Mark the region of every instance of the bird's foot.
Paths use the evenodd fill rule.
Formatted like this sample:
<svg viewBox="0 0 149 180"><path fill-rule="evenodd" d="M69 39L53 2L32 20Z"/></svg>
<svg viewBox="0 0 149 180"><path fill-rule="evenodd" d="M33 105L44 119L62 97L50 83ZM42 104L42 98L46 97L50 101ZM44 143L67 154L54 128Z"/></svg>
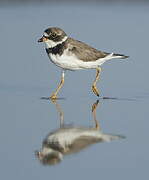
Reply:
<svg viewBox="0 0 149 180"><path fill-rule="evenodd" d="M55 93L50 96L50 100L54 102L55 101L58 99L56 94Z"/></svg>
<svg viewBox="0 0 149 180"><path fill-rule="evenodd" d="M95 95L99 96L99 91L96 86L96 85L92 85L92 90Z"/></svg>

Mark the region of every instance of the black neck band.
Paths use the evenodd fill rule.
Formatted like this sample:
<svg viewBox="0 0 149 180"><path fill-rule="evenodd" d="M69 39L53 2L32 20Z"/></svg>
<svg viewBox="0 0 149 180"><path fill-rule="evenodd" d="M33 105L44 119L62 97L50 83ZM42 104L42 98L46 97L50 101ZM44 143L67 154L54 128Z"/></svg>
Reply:
<svg viewBox="0 0 149 180"><path fill-rule="evenodd" d="M57 45L54 47L50 48L46 48L47 55L48 54L52 54L56 55L57 54L62 55L63 52L65 48L65 41L63 42L62 43Z"/></svg>

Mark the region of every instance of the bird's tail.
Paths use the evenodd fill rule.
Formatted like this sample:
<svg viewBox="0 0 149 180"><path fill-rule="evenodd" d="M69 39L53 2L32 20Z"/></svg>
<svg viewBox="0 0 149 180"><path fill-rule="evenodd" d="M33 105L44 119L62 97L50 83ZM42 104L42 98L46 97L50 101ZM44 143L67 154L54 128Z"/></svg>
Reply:
<svg viewBox="0 0 149 180"><path fill-rule="evenodd" d="M107 55L103 58L100 58L98 62L99 66L103 64L105 62L112 59L125 59L129 57L130 56L122 55L124 54L110 53L104 53Z"/></svg>
<svg viewBox="0 0 149 180"><path fill-rule="evenodd" d="M111 56L111 58L116 58L125 59L129 57L130 56L128 56L121 54L114 53L110 54Z"/></svg>
<svg viewBox="0 0 149 180"><path fill-rule="evenodd" d="M100 136L97 138L99 138L99 142L110 142L110 141L123 139L126 137L122 135L118 135L106 134L103 133L98 135Z"/></svg>
<svg viewBox="0 0 149 180"><path fill-rule="evenodd" d="M109 142L113 140L125 139L126 137L122 135L114 135L108 134L104 134L104 137L103 135L104 138L103 139L105 140L103 141Z"/></svg>

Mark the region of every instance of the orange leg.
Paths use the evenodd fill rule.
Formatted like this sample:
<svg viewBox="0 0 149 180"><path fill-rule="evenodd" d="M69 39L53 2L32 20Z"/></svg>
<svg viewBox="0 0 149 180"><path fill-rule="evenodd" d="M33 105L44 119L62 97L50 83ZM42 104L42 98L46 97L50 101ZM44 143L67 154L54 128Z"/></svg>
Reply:
<svg viewBox="0 0 149 180"><path fill-rule="evenodd" d="M96 84L99 79L100 74L101 70L101 68L99 66L96 70L96 76L94 81L92 85L92 90L95 95L99 96L99 91L96 86Z"/></svg>
<svg viewBox="0 0 149 180"><path fill-rule="evenodd" d="M61 81L56 90L50 97L51 100L56 100L57 99L57 95L60 90L64 84L64 79L65 71L63 71L62 70Z"/></svg>

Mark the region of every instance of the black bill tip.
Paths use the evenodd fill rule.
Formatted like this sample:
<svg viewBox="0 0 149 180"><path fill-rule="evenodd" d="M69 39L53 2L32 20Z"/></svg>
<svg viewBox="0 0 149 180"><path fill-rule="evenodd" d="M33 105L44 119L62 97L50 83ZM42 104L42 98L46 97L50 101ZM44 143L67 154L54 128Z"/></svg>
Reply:
<svg viewBox="0 0 149 180"><path fill-rule="evenodd" d="M39 39L38 38L38 42L43 42L43 37Z"/></svg>

